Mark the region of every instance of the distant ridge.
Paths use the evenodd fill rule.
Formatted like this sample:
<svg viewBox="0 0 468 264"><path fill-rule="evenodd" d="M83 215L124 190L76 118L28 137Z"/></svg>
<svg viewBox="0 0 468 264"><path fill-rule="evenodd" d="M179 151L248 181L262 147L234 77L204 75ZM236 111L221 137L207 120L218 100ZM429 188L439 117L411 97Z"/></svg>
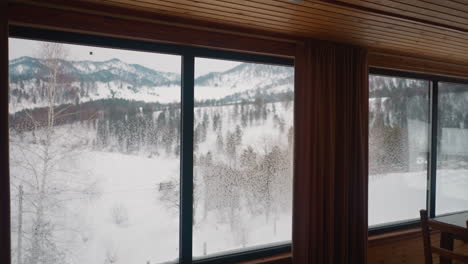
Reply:
<svg viewBox="0 0 468 264"><path fill-rule="evenodd" d="M116 58L104 61L91 61L87 60L79 61L61 60L61 84L56 104L74 103L98 99L119 98L166 103L180 100L180 86L181 78L179 73L158 71L138 64L130 64ZM246 98L254 96L259 91L273 93L283 92L287 90L293 91L293 76L294 72L292 67L287 67L248 63L243 63L223 72L212 72L198 77L195 81L197 91L198 100L228 98L240 98L241 94ZM44 60L27 56L14 59L9 61L10 89L10 112L19 111L26 108L40 107L45 105L45 90L48 82L46 65Z"/></svg>

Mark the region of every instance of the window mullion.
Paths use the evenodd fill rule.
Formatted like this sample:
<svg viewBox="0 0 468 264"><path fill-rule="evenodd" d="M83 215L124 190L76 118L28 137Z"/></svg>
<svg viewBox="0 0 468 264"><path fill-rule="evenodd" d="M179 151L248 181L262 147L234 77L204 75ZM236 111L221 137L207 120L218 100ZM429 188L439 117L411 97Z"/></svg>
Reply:
<svg viewBox="0 0 468 264"><path fill-rule="evenodd" d="M428 188L427 201L427 205L430 218L435 217L436 211L436 194L437 160L437 148L438 116L438 81L432 81L431 97L430 134L430 138L429 167L428 169L429 173Z"/></svg>
<svg viewBox="0 0 468 264"><path fill-rule="evenodd" d="M193 215L193 133L194 111L194 56L190 53L186 53L182 59L182 79L181 92L182 96L181 115L181 159L180 201L180 226L179 243L180 247L179 252L179 263L192 263L192 237Z"/></svg>

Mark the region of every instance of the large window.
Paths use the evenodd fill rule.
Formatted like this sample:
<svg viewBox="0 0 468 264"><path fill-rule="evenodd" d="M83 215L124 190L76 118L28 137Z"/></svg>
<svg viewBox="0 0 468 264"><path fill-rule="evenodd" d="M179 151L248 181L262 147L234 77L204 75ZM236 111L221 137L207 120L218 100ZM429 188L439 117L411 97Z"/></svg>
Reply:
<svg viewBox="0 0 468 264"><path fill-rule="evenodd" d="M10 168L12 264L119 263L163 263L171 262L192 263L192 259L202 262L216 263L258 257L266 253L290 251L292 212L292 176L294 85L294 73L291 60L273 57L149 43L67 33L13 28L16 38L10 38L9 93ZM30 40L38 35L42 40Z"/></svg>
<svg viewBox="0 0 468 264"><path fill-rule="evenodd" d="M289 67L196 58L195 63L195 70L198 76L195 80L195 96L196 102L194 123L195 181L194 210L195 214L193 251L195 256L209 255L223 251L246 248L259 245L291 240L292 202L293 76L293 68ZM229 64L230 70L213 73L205 73L204 69L208 66L219 68Z"/></svg>
<svg viewBox="0 0 468 264"><path fill-rule="evenodd" d="M438 88L438 134L437 147L438 151L437 160L437 191L436 208L437 214L468 210L468 85L444 82L440 82Z"/></svg>
<svg viewBox="0 0 468 264"><path fill-rule="evenodd" d="M10 82L9 91L10 133L11 209L13 263L130 263L160 262L177 259L179 243L179 196L174 191L179 178L180 78L181 60L179 56L10 38Z"/></svg>
<svg viewBox="0 0 468 264"><path fill-rule="evenodd" d="M428 128L429 114L429 88L430 82L421 80L371 75L369 81L370 94L369 99L369 226L377 225L392 222L402 221L417 218L419 214L419 209L425 208L426 199L427 166L428 144L429 132Z"/></svg>
<svg viewBox="0 0 468 264"><path fill-rule="evenodd" d="M420 209L427 209L432 216L468 210L468 132L468 86L446 78L372 69L369 79L369 224L372 229L384 229L388 226L405 225L418 219Z"/></svg>

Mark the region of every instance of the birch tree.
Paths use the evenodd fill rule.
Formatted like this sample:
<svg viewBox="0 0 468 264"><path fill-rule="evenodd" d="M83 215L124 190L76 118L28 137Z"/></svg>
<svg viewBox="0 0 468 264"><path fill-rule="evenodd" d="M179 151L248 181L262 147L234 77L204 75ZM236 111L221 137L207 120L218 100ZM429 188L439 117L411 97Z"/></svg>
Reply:
<svg viewBox="0 0 468 264"><path fill-rule="evenodd" d="M17 257L17 261L29 264L43 264L66 263L73 255L69 245L79 233L80 229L79 221L72 221L77 224L72 226L66 219L77 213L69 210L76 200L88 198L96 193L96 184L83 177L77 177L78 173L82 175L87 173L74 168L74 163L81 150L80 138L74 136L74 129L63 126L57 127L57 121L69 114L66 107L58 108L59 97L66 89L71 87L70 78L64 70L64 62L67 56L67 50L65 46L59 43L43 42L40 47L39 55L46 69L44 91L46 102L46 111L38 114L32 110L27 112L28 122L33 126L23 131L11 131L10 135L11 149L11 167L12 189L24 185L24 191L22 195L23 209L17 211L25 223L17 223L21 228L18 235L23 243L18 243L16 252L25 252Z"/></svg>

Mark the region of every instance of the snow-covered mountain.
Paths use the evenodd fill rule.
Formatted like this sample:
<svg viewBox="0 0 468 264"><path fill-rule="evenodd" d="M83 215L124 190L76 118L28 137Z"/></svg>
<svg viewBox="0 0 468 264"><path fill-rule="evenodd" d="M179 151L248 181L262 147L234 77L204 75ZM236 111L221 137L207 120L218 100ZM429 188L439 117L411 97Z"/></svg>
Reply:
<svg viewBox="0 0 468 264"><path fill-rule="evenodd" d="M294 91L294 71L293 67L289 67L248 63L243 63L235 67L224 72L213 72L196 78L195 83L195 100L220 99L230 96L232 100L239 100L243 99L248 100L255 97L256 93L267 93L274 94Z"/></svg>
<svg viewBox="0 0 468 264"><path fill-rule="evenodd" d="M74 103L106 98L120 98L150 102L168 103L180 100L180 85L181 79L180 74L176 73L158 71L136 64L129 64L117 59L113 59L101 62L89 61L73 61L61 60L60 64L56 104ZM213 72L196 78L195 83L196 88L195 95L197 100L214 99L219 99L234 95L238 98L252 97L255 93L262 92L275 93L293 90L293 68L277 66L244 63L224 72ZM46 94L48 82L48 69L44 60L30 57L21 57L10 61L9 65L10 83L10 112L15 112L27 108L40 107L46 105Z"/></svg>
<svg viewBox="0 0 468 264"><path fill-rule="evenodd" d="M72 61L60 60L60 72L69 76L73 81L90 82L100 82L121 81L136 86L160 86L180 83L180 75L175 73L162 72L153 70L137 64L129 64L115 58L110 60L100 62L90 61ZM14 83L34 79L38 79L42 81L47 81L47 67L44 60L30 57L21 57L10 61L9 68L10 80Z"/></svg>
<svg viewBox="0 0 468 264"><path fill-rule="evenodd" d="M69 61L63 60L59 62L57 94L55 99L57 105L106 98L124 98L136 100L159 101L169 102L176 100L175 96L170 96L173 87L178 87L180 82L180 75L176 73L163 72L154 70L135 64L129 64L117 59L112 59L107 61L98 62L88 61ZM49 78L49 72L46 61L30 57L21 57L10 61L9 65L10 85L10 112L15 112L27 108L40 107L46 105L46 95Z"/></svg>
<svg viewBox="0 0 468 264"><path fill-rule="evenodd" d="M370 122L371 128L376 122L386 126L395 127L405 127L408 119L428 122L430 109L429 105L430 99L430 82L425 80L420 80L373 75L369 76L369 102ZM466 85L460 84L455 84L441 83L439 90L439 112L438 114L441 126L445 127L460 128L464 128L468 127L468 91Z"/></svg>

